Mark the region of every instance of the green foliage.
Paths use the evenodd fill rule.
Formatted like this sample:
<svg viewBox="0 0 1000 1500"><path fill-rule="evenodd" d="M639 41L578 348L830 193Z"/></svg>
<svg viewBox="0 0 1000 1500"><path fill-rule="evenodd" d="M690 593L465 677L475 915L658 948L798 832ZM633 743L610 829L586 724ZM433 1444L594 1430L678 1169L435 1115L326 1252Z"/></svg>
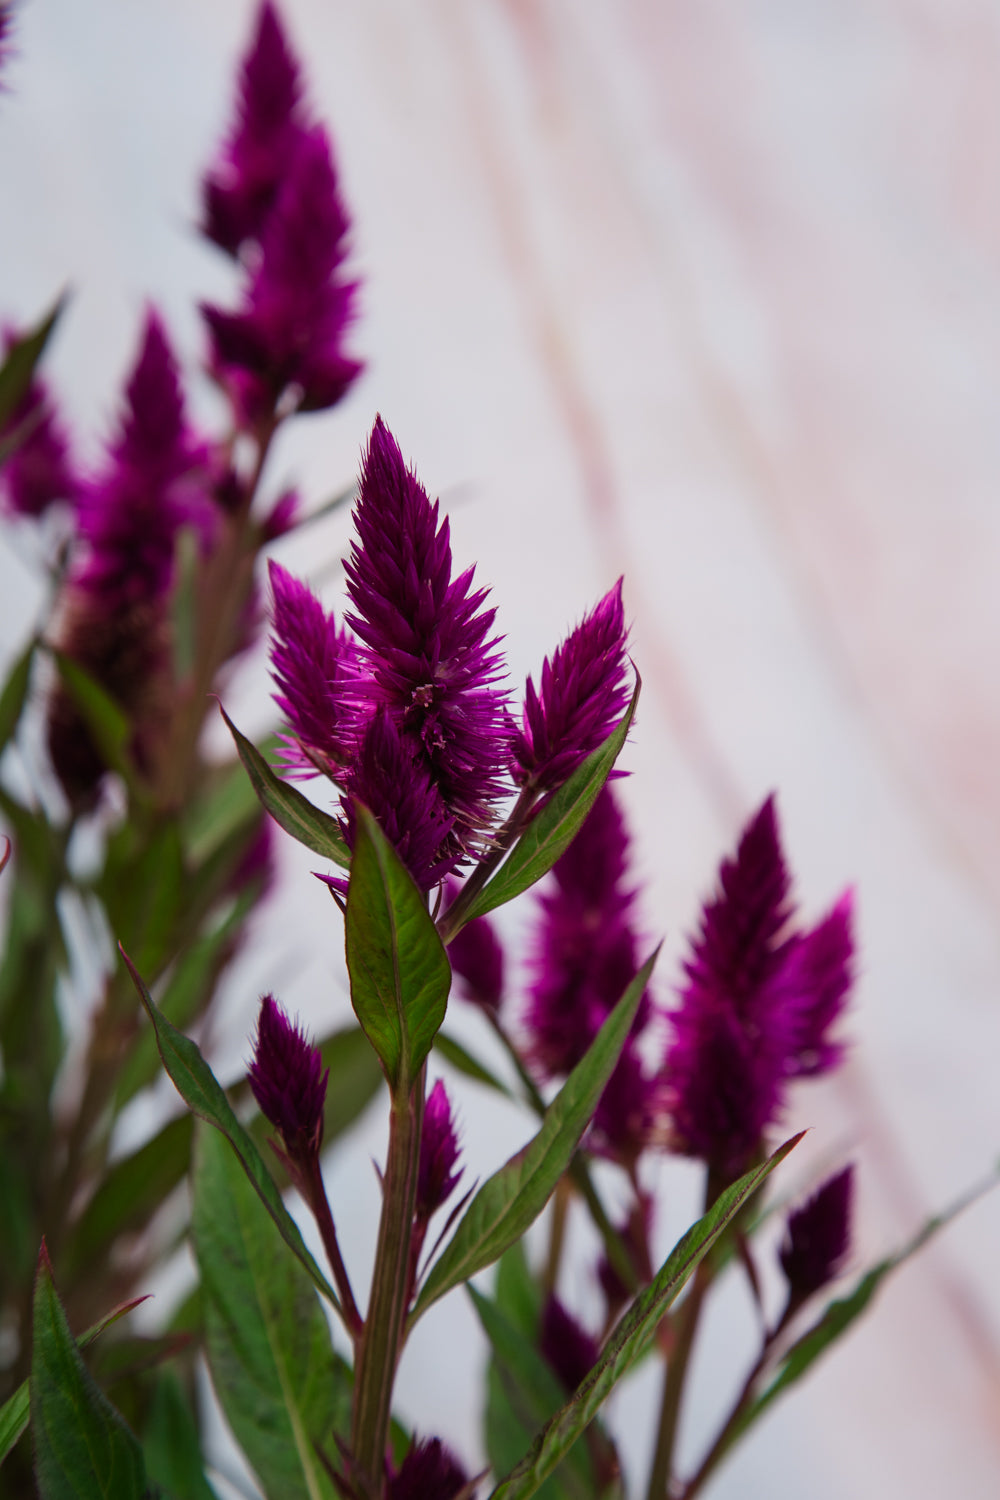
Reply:
<svg viewBox="0 0 1000 1500"><path fill-rule="evenodd" d="M491 1089L509 1099L513 1097L511 1091L493 1072L477 1059L460 1043L454 1038L439 1031L434 1040L434 1047L443 1059L464 1076Z"/></svg>
<svg viewBox="0 0 1000 1500"><path fill-rule="evenodd" d="M359 1020L381 1062L393 1092L409 1093L444 1018L452 975L445 951L421 892L368 810L360 804L357 809L356 839L346 909L346 944L352 1003Z"/></svg>
<svg viewBox="0 0 1000 1500"><path fill-rule="evenodd" d="M234 740L239 754L260 803L287 833L314 852L345 869L350 868L350 855L336 821L316 807L296 788L278 777L252 743L240 733L224 711L220 710Z"/></svg>
<svg viewBox="0 0 1000 1500"><path fill-rule="evenodd" d="M158 1376L142 1430L142 1442L147 1472L151 1482L162 1487L172 1500L215 1500L215 1492L204 1476L204 1463L196 1421L188 1403L182 1383L174 1372L167 1370Z"/></svg>
<svg viewBox="0 0 1000 1500"><path fill-rule="evenodd" d="M536 1137L479 1189L440 1256L431 1269L412 1314L414 1320L440 1297L497 1260L510 1245L520 1238L542 1210L571 1161L622 1050L657 957L658 949L641 969L548 1109Z"/></svg>
<svg viewBox="0 0 1000 1500"><path fill-rule="evenodd" d="M6 424L26 394L36 367L43 353L49 338L66 304L67 295L64 291L48 314L30 331L12 343L0 368L0 427ZM13 433L0 448L0 463L4 462L18 447L18 433Z"/></svg>
<svg viewBox="0 0 1000 1500"><path fill-rule="evenodd" d="M350 1374L333 1351L328 1324L310 1279L294 1260L229 1146L216 1133L199 1126L195 1152L193 1223L196 1249L202 1280L207 1347L214 1384L226 1416L268 1496L276 1500L318 1500L334 1496L334 1488L317 1454L317 1445L334 1457L333 1433L346 1433L350 1414Z"/></svg>

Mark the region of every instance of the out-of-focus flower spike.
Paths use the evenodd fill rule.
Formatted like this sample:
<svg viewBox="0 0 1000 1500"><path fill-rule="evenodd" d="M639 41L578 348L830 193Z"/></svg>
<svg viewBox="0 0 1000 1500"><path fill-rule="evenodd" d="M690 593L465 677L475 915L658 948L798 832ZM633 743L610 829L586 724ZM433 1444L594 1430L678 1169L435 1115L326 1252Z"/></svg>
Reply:
<svg viewBox="0 0 1000 1500"><path fill-rule="evenodd" d="M467 922L449 944L448 953L453 973L458 980L457 993L464 999L495 1015L499 1011L504 991L504 951L493 925L487 917L479 917ZM460 888L455 881L451 894L452 901Z"/></svg>
<svg viewBox="0 0 1000 1500"><path fill-rule="evenodd" d="M248 1080L261 1112L279 1132L289 1159L298 1164L318 1154L323 1133L323 1115L328 1073L323 1071L321 1053L290 1020L270 994L262 999Z"/></svg>
<svg viewBox="0 0 1000 1500"><path fill-rule="evenodd" d="M465 1489L469 1482L465 1470L448 1448L437 1438L418 1440L414 1438L398 1471L389 1470L387 1488L389 1500L453 1500Z"/></svg>
<svg viewBox="0 0 1000 1500"><path fill-rule="evenodd" d="M462 1174L461 1169L455 1170L459 1155L459 1145L450 1102L443 1082L438 1079L426 1100L422 1128L415 1209L415 1220L425 1225L434 1213L444 1204L458 1183Z"/></svg>
<svg viewBox="0 0 1000 1500"><path fill-rule="evenodd" d="M272 675L279 691L273 697L287 720L292 735L285 737L285 762L295 773L307 776L322 773L342 779L356 744L358 726L350 692L360 672L356 644L325 610L307 586L271 560L269 570L273 601L273 629L270 653Z"/></svg>
<svg viewBox="0 0 1000 1500"><path fill-rule="evenodd" d="M13 5L12 0L0 0L0 93L6 89L6 85L3 79L3 71L13 51L11 40L13 28Z"/></svg>
<svg viewBox="0 0 1000 1500"><path fill-rule="evenodd" d="M653 1196L643 1192L633 1204L625 1221L615 1226L635 1275L638 1286L645 1286L653 1279L654 1271L650 1254L649 1243L653 1214ZM611 1323L629 1299L630 1290L605 1251L598 1262L597 1276L607 1303L607 1321Z"/></svg>
<svg viewBox="0 0 1000 1500"><path fill-rule="evenodd" d="M577 1321L555 1295L550 1295L544 1306L540 1326L540 1346L543 1356L557 1375L568 1395L574 1392L597 1361L599 1353L598 1343Z"/></svg>
<svg viewBox="0 0 1000 1500"><path fill-rule="evenodd" d="M536 691L531 677L527 680L521 730L515 732L512 742L513 772L519 784L547 792L562 784L585 758L602 743L624 712L629 697L626 679L627 655L621 578L543 664L540 691Z"/></svg>
<svg viewBox="0 0 1000 1500"><path fill-rule="evenodd" d="M828 1072L841 1061L845 1046L828 1035L845 1007L854 980L853 891L848 889L825 918L795 944L783 969L781 983L788 995L788 1003L796 1009L799 1019L799 1035L791 1067L792 1073L809 1076Z"/></svg>
<svg viewBox="0 0 1000 1500"><path fill-rule="evenodd" d="M25 394L6 422L0 428L0 496L5 509L18 515L38 517L55 501L74 502L79 492L79 484L69 457L68 444L45 384L36 376L31 381ZM16 444L5 460L1 455L9 443Z"/></svg>
<svg viewBox="0 0 1000 1500"><path fill-rule="evenodd" d="M298 65L289 47L275 6L267 0L259 8L254 36L241 64L235 123L215 165L207 173L203 183L204 235L234 256L245 240L258 237L272 207L296 139L307 126Z"/></svg>
<svg viewBox="0 0 1000 1500"><path fill-rule="evenodd" d="M779 1259L788 1283L790 1306L794 1308L828 1284L838 1273L850 1247L851 1215L853 1192L853 1167L849 1165L821 1186L814 1195L788 1218L785 1238L780 1248Z"/></svg>

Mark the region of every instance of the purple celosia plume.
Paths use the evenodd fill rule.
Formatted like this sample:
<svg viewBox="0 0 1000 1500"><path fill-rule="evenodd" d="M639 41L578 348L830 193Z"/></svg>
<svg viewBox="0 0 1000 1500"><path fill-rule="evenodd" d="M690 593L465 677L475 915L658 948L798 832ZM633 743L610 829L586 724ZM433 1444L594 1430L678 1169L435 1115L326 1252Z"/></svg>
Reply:
<svg viewBox="0 0 1000 1500"><path fill-rule="evenodd" d="M522 726L512 737L513 772L517 783L543 792L562 784L588 755L602 743L624 712L629 696L626 679L627 656L621 579L543 664L540 691L536 691L531 677L527 679Z"/></svg>
<svg viewBox="0 0 1000 1500"><path fill-rule="evenodd" d="M254 1056L248 1072L248 1080L261 1112L279 1132L289 1157L295 1163L318 1154L323 1134L323 1113L328 1073L323 1071L321 1053L290 1020L271 995L265 995L261 1003L254 1045Z"/></svg>
<svg viewBox="0 0 1000 1500"><path fill-rule="evenodd" d="M279 402L301 411L325 410L340 400L363 367L343 349L354 314L357 283L342 274L349 223L339 193L329 139L322 127L314 126L297 138L289 160L283 164L280 188L260 231L259 254L250 270L240 309L232 313L210 305L201 306L212 336L212 366L248 427L270 422Z"/></svg>
<svg viewBox="0 0 1000 1500"><path fill-rule="evenodd" d="M389 1500L453 1500L467 1487L468 1479L463 1467L447 1447L437 1438L418 1440L414 1438L399 1470L389 1470L387 1489Z"/></svg>
<svg viewBox="0 0 1000 1500"><path fill-rule="evenodd" d="M67 441L43 381L36 376L30 381L27 391L0 430L0 497L6 509L20 515L38 517L55 501L74 501L78 492L78 481L69 458Z"/></svg>
<svg viewBox="0 0 1000 1500"><path fill-rule="evenodd" d="M422 1128L415 1209L415 1220L425 1224L445 1202L456 1186L462 1174L461 1169L456 1170L459 1154L459 1146L450 1102L443 1081L437 1080L426 1100Z"/></svg>
<svg viewBox="0 0 1000 1500"><path fill-rule="evenodd" d="M203 181L204 234L234 256L245 240L258 238L274 201L295 146L309 124L303 107L299 69L287 43L277 10L269 1L259 7L254 37L241 63L235 122L215 164Z"/></svg>
<svg viewBox="0 0 1000 1500"><path fill-rule="evenodd" d="M279 691L273 696L293 733L285 738L284 762L298 774L314 775L320 772L337 777L350 762L356 749L357 717L346 689L357 680L359 669L357 645L324 609L308 587L271 560L269 574L273 599L272 618L271 671Z"/></svg>
<svg viewBox="0 0 1000 1500"><path fill-rule="evenodd" d="M680 1006L672 1015L674 1033L665 1065L677 1148L707 1161L720 1179L730 1178L744 1169L759 1148L763 1133L779 1114L788 1078L798 1073L823 1071L838 1061L840 1049L827 1035L843 1008L850 987L853 947L848 893L824 922L805 934L791 931L790 882L780 843L774 798L769 797L744 831L734 859L721 862L718 892L703 908L700 930L692 945Z"/></svg>
<svg viewBox="0 0 1000 1500"><path fill-rule="evenodd" d="M779 1252L780 1262L788 1283L790 1306L796 1306L828 1284L838 1273L850 1246L850 1229L853 1192L853 1168L848 1166L827 1181L797 1210L789 1216L785 1236Z"/></svg>
<svg viewBox="0 0 1000 1500"><path fill-rule="evenodd" d="M475 850L491 822L493 805L508 789L498 767L498 748L507 730L506 694L496 686L505 671L497 637L490 637L496 611L484 607L487 590L472 590L473 568L452 579L449 521L438 523L439 505L432 504L383 421L377 418L364 461L355 520L357 536L344 570L354 611L345 617L361 641L369 675L364 694L370 705L385 706L419 766L425 769L453 821L444 853L454 861Z"/></svg>
<svg viewBox="0 0 1000 1500"><path fill-rule="evenodd" d="M574 1392L597 1361L599 1350L597 1340L582 1327L555 1295L550 1295L543 1308L539 1334L541 1352L558 1377L567 1394Z"/></svg>
<svg viewBox="0 0 1000 1500"><path fill-rule="evenodd" d="M454 978L458 981L456 991L460 997L494 1014L499 1011L504 991L504 951L492 923L484 916L467 922L452 939L447 950ZM451 882L448 898L453 901L460 887L457 882Z"/></svg>

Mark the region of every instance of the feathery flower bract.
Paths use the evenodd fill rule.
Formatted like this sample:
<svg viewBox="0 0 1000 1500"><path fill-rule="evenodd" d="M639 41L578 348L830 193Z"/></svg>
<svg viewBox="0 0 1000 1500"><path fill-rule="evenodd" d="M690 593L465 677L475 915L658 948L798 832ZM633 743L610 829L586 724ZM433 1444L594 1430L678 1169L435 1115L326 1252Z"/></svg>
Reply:
<svg viewBox="0 0 1000 1500"><path fill-rule="evenodd" d="M455 1170L459 1155L459 1146L450 1102L443 1082L439 1078L427 1098L423 1117L415 1208L415 1218L424 1224L443 1205L454 1189L462 1174L461 1169Z"/></svg>
<svg viewBox="0 0 1000 1500"><path fill-rule="evenodd" d="M785 1237L779 1250L779 1259L788 1283L791 1304L797 1305L829 1283L837 1274L850 1246L850 1227L853 1192L853 1169L850 1165L827 1181L797 1210L788 1217Z"/></svg>
<svg viewBox="0 0 1000 1500"><path fill-rule="evenodd" d="M532 678L527 679L522 725L512 738L513 775L518 783L544 792L563 784L582 761L604 741L622 715L630 699L626 681L626 643L621 578L543 664L540 691L536 691Z"/></svg>
<svg viewBox="0 0 1000 1500"><path fill-rule="evenodd" d="M320 1049L310 1044L301 1030L291 1022L270 994L263 997L258 1018L253 1059L248 1072L248 1081L261 1112L279 1132L289 1157L296 1162L319 1152L323 1132L323 1115L328 1073L323 1071Z"/></svg>
<svg viewBox="0 0 1000 1500"><path fill-rule="evenodd" d="M235 256L244 241L259 237L299 137L307 127L298 65L290 50L275 6L267 0L259 8L254 37L241 63L235 123L215 165L208 171L202 185L204 208L203 233L223 249Z"/></svg>
<svg viewBox="0 0 1000 1500"><path fill-rule="evenodd" d="M279 691L273 695L293 734L284 737L286 766L303 775L340 774L351 758L357 736L357 716L345 691L356 680L359 671L357 645L326 611L309 588L272 560L268 568L273 600L272 617L271 671Z"/></svg>
<svg viewBox="0 0 1000 1500"><path fill-rule="evenodd" d="M369 677L363 691L368 702L385 708L440 795L453 822L446 853L454 860L474 851L492 816L492 805L508 789L498 768L498 748L507 730L506 694L495 686L505 671L497 637L490 637L496 611L483 607L488 590L472 590L473 569L452 580L448 519L438 524L439 503L432 504L384 423L377 418L363 464L359 499L355 512L356 538L344 570L354 610L345 617L361 641Z"/></svg>

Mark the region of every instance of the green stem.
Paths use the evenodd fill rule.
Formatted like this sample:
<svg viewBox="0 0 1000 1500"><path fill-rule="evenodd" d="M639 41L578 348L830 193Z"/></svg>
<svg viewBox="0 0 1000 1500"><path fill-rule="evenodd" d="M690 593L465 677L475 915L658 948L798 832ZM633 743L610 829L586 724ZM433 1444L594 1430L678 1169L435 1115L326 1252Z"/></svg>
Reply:
<svg viewBox="0 0 1000 1500"><path fill-rule="evenodd" d="M359 1348L356 1370L351 1445L357 1480L363 1500L381 1500L384 1484L385 1453L390 1423L392 1391L403 1340L409 1290L410 1249L417 1182L426 1070L422 1068L411 1090L399 1088L391 1104L389 1142L383 1188L383 1200L370 1301Z"/></svg>
<svg viewBox="0 0 1000 1500"><path fill-rule="evenodd" d="M678 1312L674 1325L674 1340L667 1358L656 1446L647 1494L649 1500L667 1500L686 1375L704 1298L713 1275L708 1260L702 1260L697 1269L691 1289Z"/></svg>
<svg viewBox="0 0 1000 1500"><path fill-rule="evenodd" d="M525 787L521 792L509 817L491 841L490 853L478 864L463 886L458 896L439 921L437 925L442 942L447 945L460 929L474 900L525 827L529 813L538 795L533 787Z"/></svg>

